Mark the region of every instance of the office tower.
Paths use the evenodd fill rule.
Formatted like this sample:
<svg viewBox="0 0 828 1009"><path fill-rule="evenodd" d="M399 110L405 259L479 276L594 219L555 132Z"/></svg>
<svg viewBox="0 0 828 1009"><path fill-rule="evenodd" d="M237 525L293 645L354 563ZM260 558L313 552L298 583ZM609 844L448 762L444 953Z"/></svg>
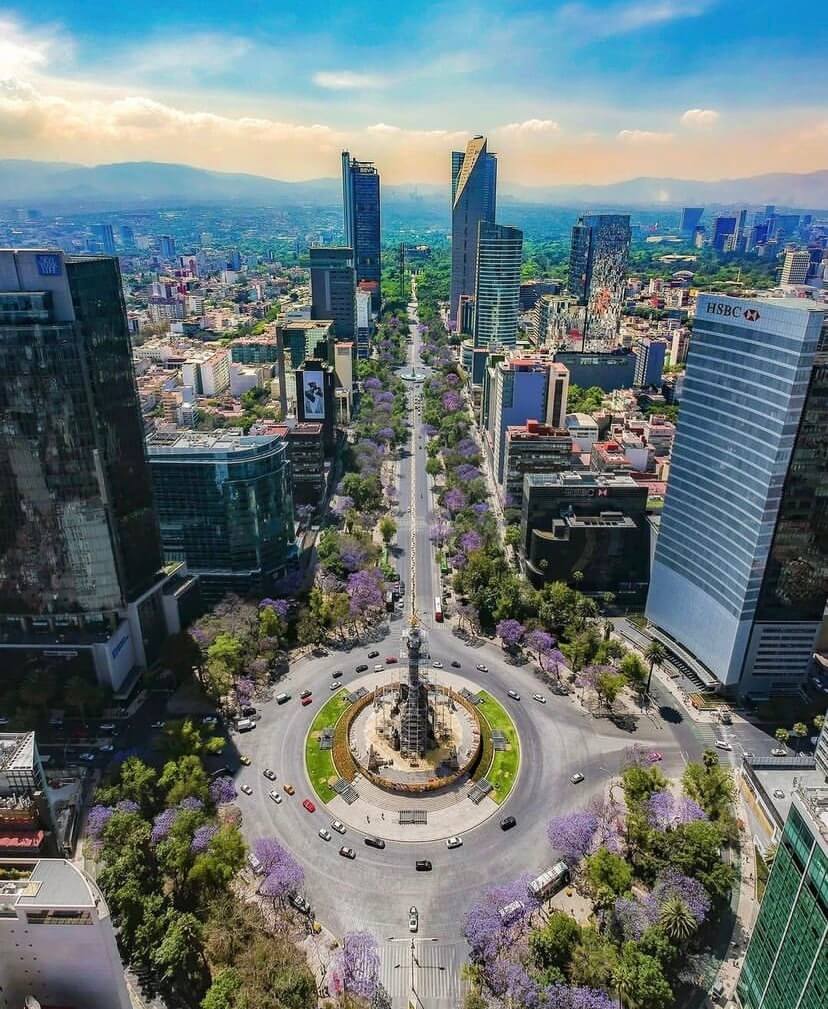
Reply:
<svg viewBox="0 0 828 1009"><path fill-rule="evenodd" d="M730 216L716 216L713 221L713 229L711 239L711 244L714 249L721 252L724 251L728 240L734 233L736 228L736 217Z"/></svg>
<svg viewBox="0 0 828 1009"><path fill-rule="evenodd" d="M100 224L96 225L92 225L91 229L94 237L100 245L100 251L108 255L114 255L116 251L115 245L114 232L111 224Z"/></svg>
<svg viewBox="0 0 828 1009"><path fill-rule="evenodd" d="M476 278L478 225L482 222L494 224L496 207L496 186L497 164L496 156L487 152L487 140L480 135L469 141L465 152L452 152L452 256L449 318L453 323L457 320L460 295L474 295Z"/></svg>
<svg viewBox="0 0 828 1009"><path fill-rule="evenodd" d="M133 228L128 225L121 225L119 230L122 244L125 248L131 249L135 248L135 237Z"/></svg>
<svg viewBox="0 0 828 1009"><path fill-rule="evenodd" d="M132 365L131 349L117 258L64 256L60 252L0 250L0 492L0 646L18 644L54 655L62 647L91 658L100 682L117 687L134 667L142 668L155 659L166 632L159 595L160 542L145 454L143 424Z"/></svg>
<svg viewBox="0 0 828 1009"><path fill-rule="evenodd" d="M174 259L176 255L176 245L175 240L172 236L166 235L161 235L159 241L159 245L161 258L168 260Z"/></svg>
<svg viewBox="0 0 828 1009"><path fill-rule="evenodd" d="M356 293L356 328L357 358L367 360L370 356L370 343L373 330L372 309L372 296L370 288L358 286Z"/></svg>
<svg viewBox="0 0 828 1009"><path fill-rule="evenodd" d="M766 205L764 212L764 219L767 221L773 218L776 213L776 209L775 205Z"/></svg>
<svg viewBox="0 0 828 1009"><path fill-rule="evenodd" d="M614 344L618 335L624 300L631 233L629 215L599 215L583 215L572 229L568 289L585 309L583 329L583 350L589 341Z"/></svg>
<svg viewBox="0 0 828 1009"><path fill-rule="evenodd" d="M692 237L696 230L699 226L704 212L704 207L684 207L682 211L680 225L680 230L685 236Z"/></svg>
<svg viewBox="0 0 828 1009"><path fill-rule="evenodd" d="M667 343L663 340L653 339L642 337L635 340L634 351L636 360L633 384L639 388L660 387L667 350Z"/></svg>
<svg viewBox="0 0 828 1009"><path fill-rule="evenodd" d="M269 592L275 579L284 573L296 554L291 479L286 439L280 437L243 435L238 428L220 432L159 434L149 437L147 447L165 556L168 561L185 561L190 572L199 575L204 597L213 602L228 593Z"/></svg>
<svg viewBox="0 0 828 1009"><path fill-rule="evenodd" d="M477 259L475 282L474 345L480 347L514 347L516 343L519 313L520 280L523 233L518 229L481 221L478 226Z"/></svg>
<svg viewBox="0 0 828 1009"><path fill-rule="evenodd" d="M807 279L811 261L810 253L806 250L791 250L786 252L781 274L781 285L804 285Z"/></svg>
<svg viewBox="0 0 828 1009"><path fill-rule="evenodd" d="M546 424L559 429L564 428L568 402L569 378L568 368L559 363L553 362L548 365L549 369L549 385L547 395L547 409L545 419Z"/></svg>
<svg viewBox="0 0 828 1009"><path fill-rule="evenodd" d="M746 952L736 991L742 1009L823 1009L828 998L828 787L802 786L793 792L791 806L777 849L757 919Z"/></svg>
<svg viewBox="0 0 828 1009"><path fill-rule="evenodd" d="M576 333L578 344L582 342L583 318L583 308L579 307L576 298L570 294L542 294L534 307L532 317L532 334L539 347L552 346L550 347L567 346L572 335Z"/></svg>
<svg viewBox="0 0 828 1009"><path fill-rule="evenodd" d="M506 430L503 490L503 498L508 506L518 510L522 508L523 494L523 478L528 473L547 473L570 470L572 465L573 439L562 425L556 426L529 419L524 425L509 426Z"/></svg>
<svg viewBox="0 0 828 1009"><path fill-rule="evenodd" d="M240 272L242 265L241 252L237 249L232 249L227 259L226 265L228 269L235 272Z"/></svg>
<svg viewBox="0 0 828 1009"><path fill-rule="evenodd" d="M378 313L381 306L381 226L380 203L380 176L373 163L351 159L349 151L342 151L342 171L345 244L353 250L353 259L357 283L370 292L373 312Z"/></svg>
<svg viewBox="0 0 828 1009"><path fill-rule="evenodd" d="M0 889L0 994L4 1006L21 1007L33 1005L32 998L44 1009L49 1006L82 1007L86 1009L131 1009L132 1005L117 947L115 930L103 895L91 878L72 862L62 859L38 859L33 866L14 860L0 863L3 879Z"/></svg>
<svg viewBox="0 0 828 1009"><path fill-rule="evenodd" d="M568 370L570 383L581 388L589 388L596 386L607 392L633 387L634 382L637 357L630 348L620 348L614 351L590 353L578 351L554 351L553 360L565 366Z"/></svg>
<svg viewBox="0 0 828 1009"><path fill-rule="evenodd" d="M822 448L828 423L828 360L823 309L804 299L738 299L715 295L699 296L666 501L654 558L647 617L662 632L666 644L729 694L759 697L796 690L804 678L826 602L825 572L828 565L828 525L822 504L828 491L828 478Z"/></svg>
<svg viewBox="0 0 828 1009"><path fill-rule="evenodd" d="M741 209L736 216L736 222L734 230L734 251L744 251L744 246L746 242L747 234L747 217L748 211L745 209Z"/></svg>
<svg viewBox="0 0 828 1009"><path fill-rule="evenodd" d="M670 363L673 367L685 363L690 342L690 332L688 328L680 327L673 332L670 350Z"/></svg>
<svg viewBox="0 0 828 1009"><path fill-rule="evenodd" d="M458 307L458 312L456 324L456 332L462 335L473 336L474 332L475 312L475 299L473 295L464 295L460 296Z"/></svg>
<svg viewBox="0 0 828 1009"><path fill-rule="evenodd" d="M745 245L745 251L750 252L758 246L766 242L768 237L768 225L765 221L760 223L754 223L748 234Z"/></svg>
<svg viewBox="0 0 828 1009"><path fill-rule="evenodd" d="M311 297L312 301L311 316L313 320L332 320L334 324L334 336L337 341L354 341L356 337L356 277L353 262L353 250L349 247L320 247L310 248Z"/></svg>

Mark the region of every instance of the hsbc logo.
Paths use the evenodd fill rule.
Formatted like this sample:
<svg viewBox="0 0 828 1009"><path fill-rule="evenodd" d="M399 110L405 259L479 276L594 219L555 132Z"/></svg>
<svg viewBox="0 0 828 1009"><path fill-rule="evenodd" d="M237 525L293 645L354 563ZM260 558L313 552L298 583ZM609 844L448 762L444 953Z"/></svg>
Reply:
<svg viewBox="0 0 828 1009"><path fill-rule="evenodd" d="M760 314L758 310L754 309L747 309L743 310L740 306L727 303L717 302L708 302L706 309L707 314L711 314L728 318L741 318L747 321L754 322L760 319Z"/></svg>

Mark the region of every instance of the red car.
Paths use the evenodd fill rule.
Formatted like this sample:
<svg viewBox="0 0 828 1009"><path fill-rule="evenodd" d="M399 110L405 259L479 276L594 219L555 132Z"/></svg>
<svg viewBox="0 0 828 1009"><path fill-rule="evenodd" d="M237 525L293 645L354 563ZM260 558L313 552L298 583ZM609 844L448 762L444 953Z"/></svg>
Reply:
<svg viewBox="0 0 828 1009"><path fill-rule="evenodd" d="M385 660L386 664L394 664L398 662L398 660L396 656L387 656Z"/></svg>
<svg viewBox="0 0 828 1009"><path fill-rule="evenodd" d="M304 698L300 701L302 706L307 706L311 704L312 704L313 699L309 696Z"/></svg>
<svg viewBox="0 0 828 1009"><path fill-rule="evenodd" d="M314 804L310 799L305 799L302 804L305 809L310 813L313 813L317 810Z"/></svg>

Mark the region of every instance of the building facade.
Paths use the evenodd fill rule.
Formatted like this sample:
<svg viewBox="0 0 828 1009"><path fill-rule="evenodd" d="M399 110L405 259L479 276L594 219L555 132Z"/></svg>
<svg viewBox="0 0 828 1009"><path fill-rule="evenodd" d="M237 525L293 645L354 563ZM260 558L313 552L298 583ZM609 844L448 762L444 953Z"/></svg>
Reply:
<svg viewBox="0 0 828 1009"><path fill-rule="evenodd" d="M605 352L556 351L553 355L553 360L565 366L569 373L570 384L585 388L596 386L606 392L632 387L635 378L636 356L630 349L621 348L615 351Z"/></svg>
<svg viewBox="0 0 828 1009"><path fill-rule="evenodd" d="M282 437L243 435L236 429L214 433L181 433L151 436L147 443L165 555L169 561L185 561L190 572L199 575L204 597L213 601L228 593L267 592L274 580L285 572L296 557L291 474L287 443Z"/></svg>
<svg viewBox="0 0 828 1009"><path fill-rule="evenodd" d="M726 692L760 697L796 690L804 678L825 607L828 536L821 502L828 493L828 477L821 448L828 418L828 361L823 309L802 299L740 299L702 294L698 304L665 505L654 560L647 616L660 631L683 647L713 674Z"/></svg>
<svg viewBox="0 0 828 1009"><path fill-rule="evenodd" d="M519 510L523 507L523 477L529 473L548 473L569 470L572 466L573 439L565 429L530 420L524 425L508 427L506 432L503 495L505 506Z"/></svg>
<svg viewBox="0 0 828 1009"><path fill-rule="evenodd" d="M682 211L680 223L680 230L682 234L688 237L692 237L700 225L704 211L704 207L684 207Z"/></svg>
<svg viewBox="0 0 828 1009"><path fill-rule="evenodd" d="M629 215L582 215L572 230L568 288L584 309L582 350L591 342L598 350L604 345L613 345L619 333L627 277L631 232Z"/></svg>
<svg viewBox="0 0 828 1009"><path fill-rule="evenodd" d="M481 221L478 226L476 275L475 279L474 346L491 348L498 347L513 348L517 341L523 232L518 229Z"/></svg>
<svg viewBox="0 0 828 1009"><path fill-rule="evenodd" d="M465 152L452 152L452 255L449 317L454 323L457 319L460 295L474 295L476 274L478 227L480 221L495 224L497 163L496 156L488 153L486 138L479 136L469 141Z"/></svg>
<svg viewBox="0 0 828 1009"><path fill-rule="evenodd" d="M810 253L806 250L790 250L785 254L780 281L782 285L804 285L807 280L811 262Z"/></svg>
<svg viewBox="0 0 828 1009"><path fill-rule="evenodd" d="M643 388L660 387L667 354L667 345L665 341L641 337L636 340L634 348L635 359L635 369L633 383L636 387Z"/></svg>
<svg viewBox="0 0 828 1009"><path fill-rule="evenodd" d="M380 176L373 163L351 159L349 151L342 151L342 171L345 243L353 250L354 263L357 284L370 292L373 312L378 313L381 305L381 236L380 193Z"/></svg>
<svg viewBox="0 0 828 1009"><path fill-rule="evenodd" d="M354 253L350 247L312 247L309 251L312 308L310 317L314 320L332 320L334 325L334 336L336 340L353 342L356 338L356 272L354 268Z"/></svg>
<svg viewBox="0 0 828 1009"><path fill-rule="evenodd" d="M797 789L779 842L757 919L746 952L736 991L741 1009L822 1009L828 999L828 788L810 787Z"/></svg>

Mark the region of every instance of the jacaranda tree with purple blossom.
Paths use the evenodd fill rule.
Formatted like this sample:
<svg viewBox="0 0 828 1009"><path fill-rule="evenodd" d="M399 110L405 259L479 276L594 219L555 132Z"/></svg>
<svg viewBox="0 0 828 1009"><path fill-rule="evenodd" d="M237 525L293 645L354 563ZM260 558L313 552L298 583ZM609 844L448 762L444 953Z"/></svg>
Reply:
<svg viewBox="0 0 828 1009"><path fill-rule="evenodd" d="M499 987L498 972L502 959L511 962L511 952L517 936L525 930L527 920L539 906L539 902L529 893L528 886L531 876L526 874L509 883L488 888L470 907L464 920L463 931L470 948L473 961L482 966L487 977L487 981L494 990ZM515 906L515 913L506 919L499 913L500 909L510 905Z"/></svg>
<svg viewBox="0 0 828 1009"><path fill-rule="evenodd" d="M218 832L218 827L213 824L205 824L195 829L191 843L191 849L193 853L200 854L206 851L210 843Z"/></svg>
<svg viewBox="0 0 828 1009"><path fill-rule="evenodd" d="M525 635L524 644L525 648L534 653L539 662L541 654L550 650L556 642L553 636L544 630L540 629L535 629L530 631Z"/></svg>
<svg viewBox="0 0 828 1009"><path fill-rule="evenodd" d="M238 795L233 779L229 776L220 776L213 781L209 787L209 794L211 802L215 805L220 805L231 803Z"/></svg>
<svg viewBox="0 0 828 1009"><path fill-rule="evenodd" d="M668 790L664 789L654 793L647 802L647 819L652 828L663 831L684 824L709 818L696 802L684 796L676 796Z"/></svg>
<svg viewBox="0 0 828 1009"><path fill-rule="evenodd" d="M348 576L346 590L349 600L351 616L356 620L363 619L369 614L382 607L384 600L384 581L381 570L375 568L354 572Z"/></svg>
<svg viewBox="0 0 828 1009"><path fill-rule="evenodd" d="M289 851L273 838L260 838L253 843L253 851L263 867L264 878L257 891L262 895L271 898L274 902L283 902L292 894L297 892L304 885L304 870Z"/></svg>
<svg viewBox="0 0 828 1009"><path fill-rule="evenodd" d="M330 964L328 970L328 986L330 991L337 996L350 995L362 1000L371 1001L377 993L380 983L380 959L377 941L373 935L366 931L352 931L344 935L341 948Z"/></svg>
<svg viewBox="0 0 828 1009"><path fill-rule="evenodd" d="M450 512L455 513L459 512L466 506L467 502L466 495L457 487L447 491L444 497L444 502L445 506Z"/></svg>
<svg viewBox="0 0 828 1009"><path fill-rule="evenodd" d="M561 852L562 856L571 866L581 861L589 852L599 827L599 817L592 810L580 810L553 817L547 825L547 835L551 845Z"/></svg>
<svg viewBox="0 0 828 1009"><path fill-rule="evenodd" d="M498 622L495 629L497 635L501 640L506 648L513 649L519 644L523 637L525 632L525 626L516 619L508 618Z"/></svg>

